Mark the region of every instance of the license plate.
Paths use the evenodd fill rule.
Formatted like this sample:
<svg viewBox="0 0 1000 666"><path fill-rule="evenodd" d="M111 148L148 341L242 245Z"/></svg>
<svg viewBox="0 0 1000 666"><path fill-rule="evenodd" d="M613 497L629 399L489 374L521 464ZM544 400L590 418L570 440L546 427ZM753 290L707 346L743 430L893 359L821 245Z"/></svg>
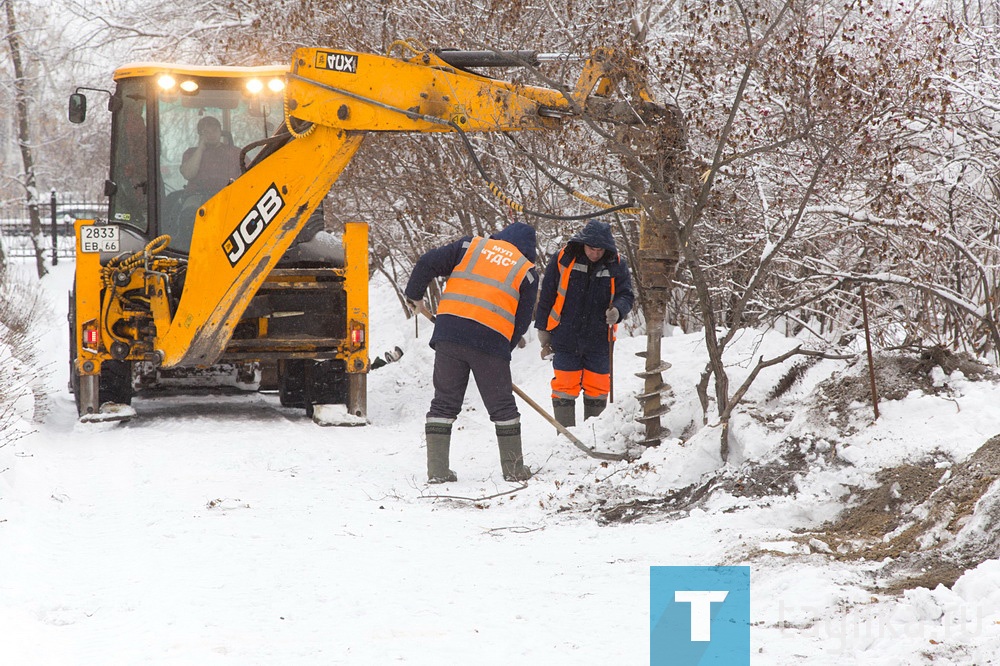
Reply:
<svg viewBox="0 0 1000 666"><path fill-rule="evenodd" d="M90 225L81 227L80 231L81 235L80 241L81 251L85 253L108 252L119 252L120 235L119 226L115 225Z"/></svg>

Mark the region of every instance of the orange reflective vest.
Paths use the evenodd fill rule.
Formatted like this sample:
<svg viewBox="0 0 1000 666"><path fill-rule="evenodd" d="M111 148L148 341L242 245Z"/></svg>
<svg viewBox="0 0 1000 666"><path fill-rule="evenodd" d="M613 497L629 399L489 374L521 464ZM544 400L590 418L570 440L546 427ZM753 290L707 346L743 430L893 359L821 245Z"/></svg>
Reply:
<svg viewBox="0 0 1000 666"><path fill-rule="evenodd" d="M571 275L576 263L576 258L572 259L569 264L564 266L561 261L565 252L565 247L560 252L557 259L557 265L559 272L559 279L556 291L556 296L547 321L546 330L553 331L561 322L561 315L565 302ZM610 284L611 298L608 307L613 305L617 280L612 276ZM614 332L617 328L617 324L609 328L609 339L614 339ZM587 267L582 264L579 270L587 271Z"/></svg>
<svg viewBox="0 0 1000 666"><path fill-rule="evenodd" d="M557 264L559 272L559 279L556 292L556 297L550 311L547 323L547 330L551 331L557 327L561 321L561 315L569 285L570 277L576 262L576 258L572 259L568 265L564 266L561 262L565 252L565 247L560 252L557 259ZM585 264L580 270L587 270Z"/></svg>
<svg viewBox="0 0 1000 666"><path fill-rule="evenodd" d="M448 278L438 308L438 314L447 314L474 320L502 334L510 341L513 337L516 313L520 296L519 289L523 280L533 265L513 244L499 240L475 237L461 260Z"/></svg>

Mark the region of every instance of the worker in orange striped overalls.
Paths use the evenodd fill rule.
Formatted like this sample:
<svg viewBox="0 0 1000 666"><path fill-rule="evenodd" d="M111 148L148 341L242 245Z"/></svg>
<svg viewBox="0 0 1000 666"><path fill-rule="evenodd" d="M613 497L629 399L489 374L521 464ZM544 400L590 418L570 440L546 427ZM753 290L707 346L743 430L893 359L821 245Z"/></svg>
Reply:
<svg viewBox="0 0 1000 666"><path fill-rule="evenodd" d="M599 219L592 219L550 261L543 277L535 322L544 358L552 357L554 374L551 384L554 415L559 424L568 427L576 424L576 398L584 392L584 419L599 415L605 409L610 389L610 346L616 324L626 317L632 309L634 299L629 268L619 254L609 224Z"/></svg>
<svg viewBox="0 0 1000 666"><path fill-rule="evenodd" d="M516 222L489 237L467 237L425 253L418 261L404 291L409 306L415 310L421 306L427 286L434 277L448 277L439 305L430 345L435 351L433 378L434 394L425 422L427 449L428 483L440 483L457 480L457 475L449 467L452 426L461 410L471 371L496 431L503 477L509 481L525 481L532 475L523 463L520 418L513 394L510 368L511 352L530 326L537 293L538 278L534 266L536 255L536 233L532 226Z"/></svg>

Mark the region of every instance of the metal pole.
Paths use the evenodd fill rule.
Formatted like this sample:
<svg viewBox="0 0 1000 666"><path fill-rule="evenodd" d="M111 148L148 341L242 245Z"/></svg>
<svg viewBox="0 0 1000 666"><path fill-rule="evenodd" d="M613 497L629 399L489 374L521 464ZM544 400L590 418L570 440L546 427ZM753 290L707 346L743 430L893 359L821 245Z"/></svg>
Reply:
<svg viewBox="0 0 1000 666"><path fill-rule="evenodd" d="M51 227L52 249L52 265L54 266L58 264L58 243L57 238L58 234L57 223L57 215L56 192L53 188L50 193L50 213Z"/></svg>
<svg viewBox="0 0 1000 666"><path fill-rule="evenodd" d="M609 350L609 403L614 403L614 337L613 326L609 325L608 328Z"/></svg>

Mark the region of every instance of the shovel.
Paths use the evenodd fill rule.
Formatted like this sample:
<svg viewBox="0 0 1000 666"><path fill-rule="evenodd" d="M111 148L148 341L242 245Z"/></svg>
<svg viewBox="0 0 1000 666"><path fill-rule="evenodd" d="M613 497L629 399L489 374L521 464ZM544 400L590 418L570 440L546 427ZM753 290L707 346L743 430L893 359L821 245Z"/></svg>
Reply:
<svg viewBox="0 0 1000 666"><path fill-rule="evenodd" d="M523 400L566 437L579 449L591 457L596 459L614 461L627 461L632 459L626 454L620 454L598 451L587 446L539 405L516 385L512 383L512 391ZM429 312L423 302L419 301L416 309L433 323L436 323L436 316Z"/></svg>
<svg viewBox="0 0 1000 666"><path fill-rule="evenodd" d="M626 454L618 454L598 451L587 446L556 420L539 405L518 387L512 383L512 388L514 393L534 409L561 433L567 437L575 446L589 456L597 459L619 461L632 459Z"/></svg>

